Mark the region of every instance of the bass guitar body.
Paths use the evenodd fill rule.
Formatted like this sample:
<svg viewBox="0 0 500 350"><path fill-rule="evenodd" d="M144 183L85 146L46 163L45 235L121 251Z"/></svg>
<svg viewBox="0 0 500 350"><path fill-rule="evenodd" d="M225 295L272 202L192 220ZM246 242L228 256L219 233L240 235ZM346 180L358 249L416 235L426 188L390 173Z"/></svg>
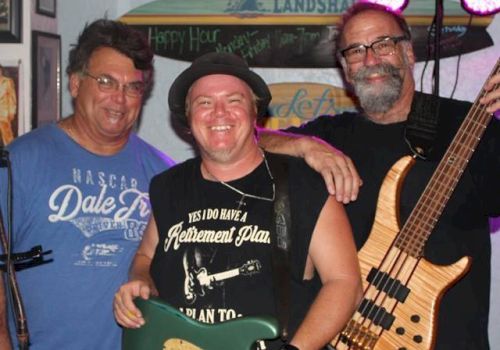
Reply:
<svg viewBox="0 0 500 350"><path fill-rule="evenodd" d="M339 336L330 343L330 349L343 350L426 350L433 349L435 338L439 301L446 290L468 270L470 258L464 257L452 265L438 267L415 254L407 247L416 244L420 250L420 243L417 237L409 244L397 244L397 237L400 232L399 215L397 204L402 183L414 160L408 156L398 161L388 173L380 190L375 220L369 238L358 254L363 279L364 297L358 309Z"/></svg>

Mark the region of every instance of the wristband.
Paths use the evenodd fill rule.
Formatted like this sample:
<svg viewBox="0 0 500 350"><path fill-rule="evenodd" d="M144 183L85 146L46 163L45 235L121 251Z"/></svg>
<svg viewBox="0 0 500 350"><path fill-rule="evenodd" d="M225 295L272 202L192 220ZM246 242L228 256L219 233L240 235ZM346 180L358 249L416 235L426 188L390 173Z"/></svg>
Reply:
<svg viewBox="0 0 500 350"><path fill-rule="evenodd" d="M301 350L295 346L288 343L284 344L280 349L281 350Z"/></svg>

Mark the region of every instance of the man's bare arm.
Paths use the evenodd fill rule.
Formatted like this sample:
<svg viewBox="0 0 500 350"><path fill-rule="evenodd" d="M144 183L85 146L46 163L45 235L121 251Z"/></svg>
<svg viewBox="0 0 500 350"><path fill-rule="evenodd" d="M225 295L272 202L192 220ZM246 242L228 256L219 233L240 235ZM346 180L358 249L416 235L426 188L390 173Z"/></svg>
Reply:
<svg viewBox="0 0 500 350"><path fill-rule="evenodd" d="M151 215L150 219L143 235L143 238L132 262L129 274L129 281L125 284L121 286L115 295L113 307L115 318L121 326L129 328L138 328L144 325L145 321L140 311L136 306L133 300L138 297L148 300L151 295L159 295L149 272L151 264L158 241L158 233L154 217Z"/></svg>
<svg viewBox="0 0 500 350"><path fill-rule="evenodd" d="M276 153L286 154L303 158L309 166L322 175L330 194L335 196L337 201L345 203L356 200L359 192L359 188L363 183L351 159L339 150L333 147L319 138L265 129L259 129L259 145L268 151Z"/></svg>
<svg viewBox="0 0 500 350"><path fill-rule="evenodd" d="M290 342L302 350L319 349L334 338L343 328L352 315L362 296L361 278L355 245L353 240L351 228L342 204L337 202L333 197L329 197L322 210L316 224L310 245L308 258L304 275L305 279L311 279L314 273L318 273L323 284L321 289L310 308L306 316Z"/></svg>

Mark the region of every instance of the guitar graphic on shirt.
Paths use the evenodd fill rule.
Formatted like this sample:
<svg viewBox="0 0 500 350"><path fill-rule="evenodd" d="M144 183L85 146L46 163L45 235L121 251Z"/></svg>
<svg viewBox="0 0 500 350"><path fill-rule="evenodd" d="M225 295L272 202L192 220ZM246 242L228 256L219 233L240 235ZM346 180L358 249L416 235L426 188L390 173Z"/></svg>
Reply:
<svg viewBox="0 0 500 350"><path fill-rule="evenodd" d="M197 268L188 263L186 256L183 257L183 264L185 273L184 292L186 301L191 304L195 302L197 296L205 296L207 288L209 290L214 288L214 283L227 279L242 275L243 276L250 276L259 273L261 268L261 263L257 260L250 260L241 266L240 267L213 274L208 274L206 267Z"/></svg>

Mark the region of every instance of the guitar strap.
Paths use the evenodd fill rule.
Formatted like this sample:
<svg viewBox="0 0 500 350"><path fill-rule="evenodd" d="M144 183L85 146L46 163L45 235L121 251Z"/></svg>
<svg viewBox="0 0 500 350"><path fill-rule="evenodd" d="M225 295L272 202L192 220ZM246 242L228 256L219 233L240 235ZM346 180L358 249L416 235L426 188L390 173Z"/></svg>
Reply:
<svg viewBox="0 0 500 350"><path fill-rule="evenodd" d="M405 140L413 153L413 154L422 159L427 159L433 147L437 132L437 127L439 119L439 97L432 95L415 92L411 107L410 113L408 117L405 132Z"/></svg>
<svg viewBox="0 0 500 350"><path fill-rule="evenodd" d="M267 153L267 156L275 184L276 191L273 214L274 228L274 233L272 233L272 268L275 302L277 314L280 327L280 335L282 340L286 341L288 337L288 326L290 310L290 281L291 277L290 258L291 236L291 220L288 181L288 165L285 159L275 155Z"/></svg>

